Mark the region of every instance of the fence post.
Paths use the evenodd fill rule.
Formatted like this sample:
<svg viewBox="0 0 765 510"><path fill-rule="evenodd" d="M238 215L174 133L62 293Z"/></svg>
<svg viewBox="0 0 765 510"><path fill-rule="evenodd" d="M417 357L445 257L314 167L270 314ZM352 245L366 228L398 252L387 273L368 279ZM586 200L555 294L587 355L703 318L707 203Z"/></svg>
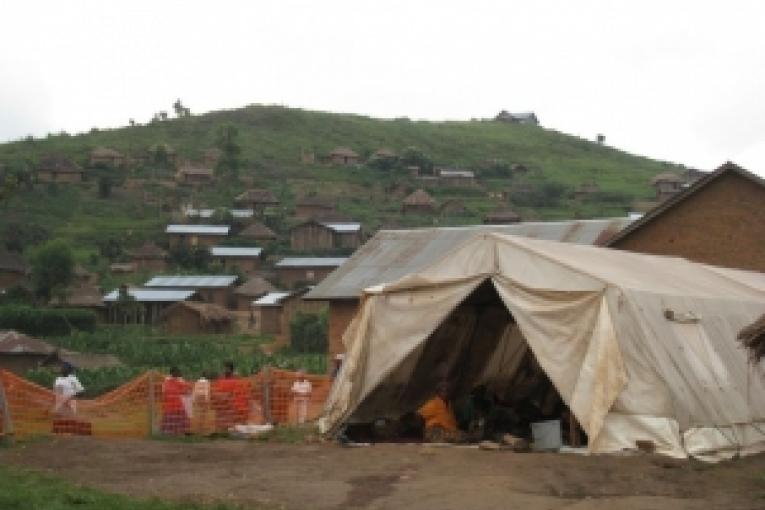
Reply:
<svg viewBox="0 0 765 510"><path fill-rule="evenodd" d="M271 408L271 375L270 366L266 365L263 370L264 374L263 381L262 400L263 399L262 405L264 420L267 423L273 423Z"/></svg>
<svg viewBox="0 0 765 510"><path fill-rule="evenodd" d="M0 411L2 411L2 416L3 420L2 427L3 435L12 436L14 431L13 428L13 424L10 409L6 395L4 386L1 377L0 380Z"/></svg>
<svg viewBox="0 0 765 510"><path fill-rule="evenodd" d="M156 405L155 382L155 374L153 370L149 372L148 382L149 386L148 391L148 408L149 430L149 434L152 436L156 434Z"/></svg>

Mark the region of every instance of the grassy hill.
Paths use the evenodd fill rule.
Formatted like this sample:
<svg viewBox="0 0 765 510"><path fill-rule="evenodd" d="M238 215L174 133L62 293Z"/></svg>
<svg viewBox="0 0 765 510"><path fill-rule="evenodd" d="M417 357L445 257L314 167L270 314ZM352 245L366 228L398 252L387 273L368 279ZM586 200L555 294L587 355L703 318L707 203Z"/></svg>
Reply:
<svg viewBox="0 0 765 510"><path fill-rule="evenodd" d="M0 234L5 241L14 236L23 238L26 248L46 237L62 237L72 245L82 263L97 265L98 244L113 236L130 247L148 238L163 241L162 229L182 203L209 207L230 206L235 195L250 186L268 186L282 201L281 209L269 220L277 231L286 232L297 198L313 193L333 198L342 214L363 222L367 231L390 224L409 226L479 223L485 213L499 207L510 207L528 219L582 218L624 215L634 200L647 199L654 194L648 183L654 174L679 168L544 128L491 121L429 122L404 119L382 120L353 115L316 112L272 106L250 106L236 110L222 111L119 129L97 130L78 135L51 135L44 139L29 139L0 145L0 164L7 171L31 171L44 154L64 155L86 167L90 150L100 146L111 147L133 158L145 157L150 146L167 142L182 159L199 160L214 143L216 127L228 123L237 126L244 164L238 182L224 182L201 189L171 186L172 171L141 162L129 170L113 170L116 185L108 198L100 198L95 177L79 185L27 183L1 205ZM413 145L423 152L437 165L477 170L479 185L474 188L453 188L420 182L404 170L382 171L366 167L340 167L322 163L301 164L301 151L314 151L318 160L338 145L349 146L365 158L382 146L398 152ZM453 216L401 216L399 203L404 194L419 187L427 189L439 203L456 198L466 205L466 213ZM496 159L508 165L519 163L530 169L526 174L497 177L486 172L488 162ZM579 184L597 182L601 192L587 199L574 199L571 193ZM491 191L510 191L510 200L488 198Z"/></svg>

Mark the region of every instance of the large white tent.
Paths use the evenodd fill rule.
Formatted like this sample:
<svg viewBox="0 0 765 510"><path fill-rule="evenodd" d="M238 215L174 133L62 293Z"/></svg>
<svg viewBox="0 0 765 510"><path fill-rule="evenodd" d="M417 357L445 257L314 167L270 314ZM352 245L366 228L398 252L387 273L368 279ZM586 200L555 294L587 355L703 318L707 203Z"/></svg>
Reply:
<svg viewBox="0 0 765 510"><path fill-rule="evenodd" d="M736 334L765 310L765 275L698 264L679 258L663 257L488 233L468 240L415 274L365 290L360 309L345 334L346 357L319 423L325 433L336 431L345 422L371 420L379 416L391 416L422 401L433 390L422 360L468 364L469 376L462 379L469 385L507 380L518 367L519 353L528 348L589 437L589 451L597 453L634 449L638 440L654 442L658 452L678 457L692 456L713 459L765 450L765 379L760 369L748 363L747 356L736 340ZM462 303L481 286L491 285L507 318L491 307L474 307L479 313L453 320ZM471 356L456 360L470 342Z"/></svg>

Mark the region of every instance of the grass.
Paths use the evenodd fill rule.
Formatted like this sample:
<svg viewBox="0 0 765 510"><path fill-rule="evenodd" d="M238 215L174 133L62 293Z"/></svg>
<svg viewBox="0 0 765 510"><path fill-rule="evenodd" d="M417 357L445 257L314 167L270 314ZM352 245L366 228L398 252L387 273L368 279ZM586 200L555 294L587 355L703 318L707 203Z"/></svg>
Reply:
<svg viewBox="0 0 765 510"><path fill-rule="evenodd" d="M136 499L80 486L52 477L5 466L0 466L0 507L4 510L175 510L244 510L244 506L219 503L215 504L204 504L189 502L169 502L156 499ZM265 508L248 505L246 509Z"/></svg>
<svg viewBox="0 0 765 510"><path fill-rule="evenodd" d="M95 259L98 241L109 236L119 237L129 249L148 239L164 241L163 226L171 220L171 211L188 202L211 207L229 206L245 185L266 186L283 201L272 226L283 235L291 224L295 201L312 191L331 196L341 213L363 222L367 231L393 222L405 226L459 225L480 222L485 213L497 207L508 206L518 210L524 218L543 219L623 215L633 200L650 198L653 192L648 182L655 174L680 167L644 158L549 129L488 121L436 122L379 119L269 106L253 105L241 109L217 112L140 126L98 131L74 136L53 135L48 138L0 144L0 167L31 169L44 154L61 153L86 166L89 151L98 146L109 146L135 157L145 157L147 148L161 140L172 145L182 159L201 159L204 150L212 146L216 127L229 122L238 127L244 162L240 183L222 182L198 189L180 186L176 189L163 189L159 181L172 179L172 172L142 165L131 171L114 171L117 183L128 177L146 179L143 190L115 186L111 198L99 198L95 179L80 185L37 185L19 190L4 206L4 214L0 214L0 235L10 225L22 225L25 231L40 227L48 237L61 237L73 246L79 261L104 273L106 264ZM426 186L439 202L453 197L464 202L469 212L459 217L400 216L400 197L391 197L385 190L394 183L408 191L424 185L405 171L381 171L365 167L337 167L319 164L301 165L300 150L310 150L323 157L336 145L348 145L365 157L380 146L400 151L409 146L419 147L438 165L479 169L488 159L522 164L531 170L523 177L481 179L478 189L457 189L431 185ZM487 199L487 191L512 189L523 182L535 187L555 182L569 191L581 183L597 181L602 191L621 197L616 203L596 198L583 203L565 196L561 201L533 206ZM156 199L147 202L144 192ZM159 203L170 206L165 211Z"/></svg>

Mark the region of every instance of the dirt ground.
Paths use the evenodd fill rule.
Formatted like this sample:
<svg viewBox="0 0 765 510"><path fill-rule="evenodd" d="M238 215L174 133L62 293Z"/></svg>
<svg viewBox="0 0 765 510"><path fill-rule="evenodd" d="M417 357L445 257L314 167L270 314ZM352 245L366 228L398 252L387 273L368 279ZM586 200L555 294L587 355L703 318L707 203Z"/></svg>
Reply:
<svg viewBox="0 0 765 510"><path fill-rule="evenodd" d="M649 509L765 509L765 455L714 465L674 461L655 456L606 456L588 457L566 454L523 453L409 445L378 445L360 448L346 448L331 444L289 444L246 442L224 440L195 443L152 440L109 440L69 437L30 443L0 450L0 462L50 473L81 484L140 497L159 497L179 500L248 502L289 509L502 509L615 509L626 510Z"/></svg>

